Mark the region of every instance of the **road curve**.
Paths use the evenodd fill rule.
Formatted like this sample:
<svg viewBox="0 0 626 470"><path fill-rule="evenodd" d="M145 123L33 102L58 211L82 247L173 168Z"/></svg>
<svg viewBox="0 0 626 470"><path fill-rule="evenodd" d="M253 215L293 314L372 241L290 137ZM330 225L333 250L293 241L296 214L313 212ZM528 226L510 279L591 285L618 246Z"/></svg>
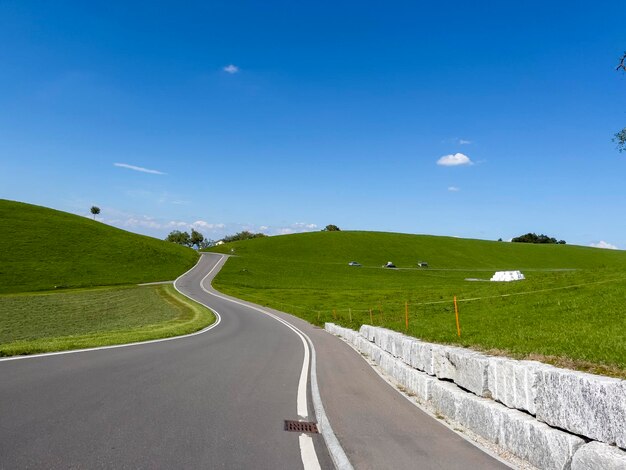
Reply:
<svg viewBox="0 0 626 470"><path fill-rule="evenodd" d="M296 333L275 319L246 307L211 295L206 291L219 267L205 277L223 258L206 254L193 269L177 281L177 289L212 308L220 315L220 325L204 333L172 340L69 354L43 356L0 362L0 469L79 468L91 469L218 468L293 469L304 468L301 435L284 431L284 419L302 419L302 403L298 409L298 397L305 353L302 340ZM321 468L333 468L321 435L316 435L305 459L315 459ZM305 411L310 420L314 415L306 387Z"/></svg>
<svg viewBox="0 0 626 470"><path fill-rule="evenodd" d="M328 419L354 468L391 469L502 469L507 467L416 408L379 377L362 357L340 340L298 318L219 294L209 285L226 258L206 253L195 267L176 281L176 287L184 294L212 308L218 315L219 323L205 332L175 339L65 354L45 355L15 360L0 360L0 469L39 468L131 469L180 468L269 469L334 468L321 435L308 438L282 430L284 419L315 419L306 355L317 359L319 390ZM306 334L316 349L308 349L300 332Z"/></svg>

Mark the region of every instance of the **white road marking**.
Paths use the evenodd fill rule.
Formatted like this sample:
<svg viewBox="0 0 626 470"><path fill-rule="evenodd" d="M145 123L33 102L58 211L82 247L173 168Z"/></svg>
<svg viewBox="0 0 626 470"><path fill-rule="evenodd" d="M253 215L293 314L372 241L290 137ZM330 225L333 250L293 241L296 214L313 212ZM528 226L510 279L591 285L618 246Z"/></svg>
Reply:
<svg viewBox="0 0 626 470"><path fill-rule="evenodd" d="M302 434L299 437L300 446L302 459L305 469L309 470L321 470L314 447L313 440L310 435Z"/></svg>
<svg viewBox="0 0 626 470"><path fill-rule="evenodd" d="M300 337L304 348L304 355L297 394L297 413L302 418L308 418L308 404L307 393L308 373L310 362L309 338L297 328L278 316L255 306L244 303L210 291L203 285L206 276L202 281L200 285L203 291L210 295L246 308L252 309L270 317L281 323L290 329ZM309 436L301 435L299 440L300 444L301 456L303 464L305 470L315 470L320 469L319 461L313 445L313 439ZM224 258L223 254L222 257L216 265L221 263ZM312 371L312 374L316 372Z"/></svg>
<svg viewBox="0 0 626 470"><path fill-rule="evenodd" d="M203 284L208 277L218 268L226 256L222 255L220 259L200 282L200 286L204 292L215 297L255 310L280 322L296 333L300 338L304 347L304 358L299 381L297 395L297 414L303 418L308 418L308 405L307 394L308 372L311 360L311 353L309 345L313 352L313 361L315 361L315 352L313 344L309 337L297 328L281 318L271 313L254 306L246 304L212 292L206 289ZM12 357L0 358L0 362L4 361L19 360L103 350L121 348L175 340L202 334L218 326L221 322L221 316L217 310L185 294L178 289L177 282L184 276L197 267L202 259L202 254L196 265L180 276L174 282L174 287L178 292L191 300L209 308L216 316L216 322L204 329L187 335L132 343L99 347ZM337 468L344 469L351 469L352 467L331 428L322 405L317 384L317 377L314 367L311 371L312 381L312 391L314 399L314 407L322 433ZM317 470L321 468L313 444L313 440L310 436L302 434L299 439L302 461L305 470ZM336 454L340 455L343 465L337 465Z"/></svg>

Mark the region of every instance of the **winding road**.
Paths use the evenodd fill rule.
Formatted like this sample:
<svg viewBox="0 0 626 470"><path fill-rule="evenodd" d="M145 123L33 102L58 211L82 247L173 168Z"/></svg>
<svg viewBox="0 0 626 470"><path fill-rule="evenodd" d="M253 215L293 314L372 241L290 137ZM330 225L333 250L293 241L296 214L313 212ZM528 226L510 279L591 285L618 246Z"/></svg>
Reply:
<svg viewBox="0 0 626 470"><path fill-rule="evenodd" d="M355 468L411 468L428 469L507 468L504 464L485 453L416 408L381 379L354 350L326 332L292 316L227 297L213 290L210 283L227 258L221 255L204 254L195 267L176 281L177 290L216 311L218 321L204 331L184 337L117 347L0 360L0 469L75 469L216 469L313 469L350 468L347 458ZM284 431L284 420L317 421L325 435Z"/></svg>

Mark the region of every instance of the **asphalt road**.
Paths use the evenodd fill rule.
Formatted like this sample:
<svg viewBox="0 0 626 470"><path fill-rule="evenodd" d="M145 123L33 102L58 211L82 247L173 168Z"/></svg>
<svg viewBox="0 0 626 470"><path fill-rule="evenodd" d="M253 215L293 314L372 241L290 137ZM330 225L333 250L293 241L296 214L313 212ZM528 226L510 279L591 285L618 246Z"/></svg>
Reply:
<svg viewBox="0 0 626 470"><path fill-rule="evenodd" d="M314 353L299 332L306 334L315 346L319 389L330 423L354 468L391 469L501 469L506 467L416 408L380 378L354 350L328 333L292 316L264 308L265 314L253 305L223 296L209 286L224 260L218 255L204 255L198 265L175 283L181 292L211 307L219 316L219 324L202 334L166 341L109 349L0 361L0 468L145 469L175 468L284 469L334 468L321 435L305 436L284 431L284 419L314 420L308 362ZM295 332L285 321L299 329Z"/></svg>
<svg viewBox="0 0 626 470"><path fill-rule="evenodd" d="M298 419L298 390L305 352L301 338L275 319L239 305L211 296L201 288L200 282L220 257L204 256L196 267L178 282L179 290L213 307L222 317L218 326L205 333L175 340L118 348L0 362L0 469L42 468L121 469L205 469L209 468L248 469L303 469L300 434L284 431L284 419ZM319 466L332 468L322 437L316 434L313 438ZM307 413L313 415L309 399Z"/></svg>

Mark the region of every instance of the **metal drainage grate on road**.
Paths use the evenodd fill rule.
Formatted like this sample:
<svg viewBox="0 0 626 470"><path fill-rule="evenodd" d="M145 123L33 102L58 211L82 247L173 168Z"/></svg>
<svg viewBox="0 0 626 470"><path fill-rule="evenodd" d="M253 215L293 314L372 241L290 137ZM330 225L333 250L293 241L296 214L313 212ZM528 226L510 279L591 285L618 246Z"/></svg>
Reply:
<svg viewBox="0 0 626 470"><path fill-rule="evenodd" d="M319 433L316 423L310 422L305 422L289 420L285 420L285 425L284 430L289 432L312 433Z"/></svg>

